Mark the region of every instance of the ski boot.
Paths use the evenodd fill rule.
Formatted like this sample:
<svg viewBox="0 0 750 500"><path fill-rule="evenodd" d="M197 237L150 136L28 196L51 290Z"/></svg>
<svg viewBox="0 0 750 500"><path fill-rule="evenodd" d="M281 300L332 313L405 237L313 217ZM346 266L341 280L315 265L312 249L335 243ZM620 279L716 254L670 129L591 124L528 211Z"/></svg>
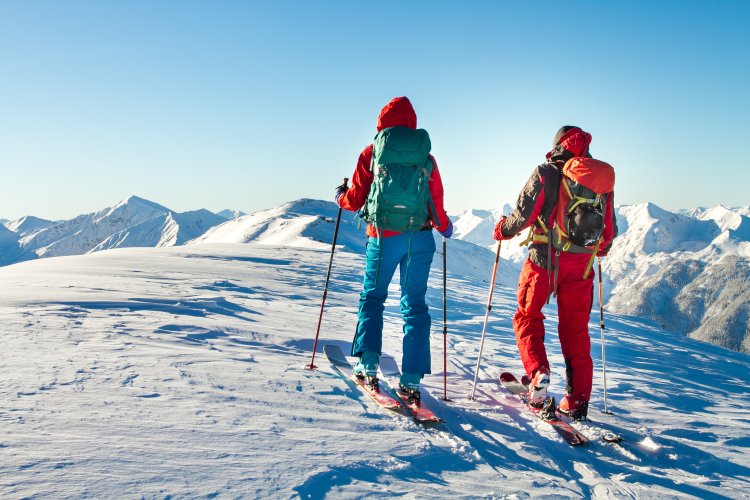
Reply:
<svg viewBox="0 0 750 500"><path fill-rule="evenodd" d="M421 402L421 395L419 389L419 384L422 378L421 374L404 373L401 376L399 383L399 394L410 404L415 404L418 406Z"/></svg>
<svg viewBox="0 0 750 500"><path fill-rule="evenodd" d="M588 401L574 401L571 395L566 395L563 399L558 407L559 412L566 415L575 421L586 420L588 408Z"/></svg>
<svg viewBox="0 0 750 500"><path fill-rule="evenodd" d="M549 370L545 367L540 367L530 381L528 397L529 405L535 408L541 408L544 406L547 399L547 390L550 383L550 379Z"/></svg>
<svg viewBox="0 0 750 500"><path fill-rule="evenodd" d="M419 389L414 389L399 385L399 395L410 405L415 404L413 405L419 406L421 403L421 394Z"/></svg>
<svg viewBox="0 0 750 500"><path fill-rule="evenodd" d="M377 376L363 375L355 372L355 376L362 381L363 379L369 390L376 393L380 393L379 380Z"/></svg>
<svg viewBox="0 0 750 500"><path fill-rule="evenodd" d="M353 370L353 374L360 380L365 380L366 385L374 392L380 392L379 383L377 376L380 355L375 352L369 351L365 351L356 364Z"/></svg>

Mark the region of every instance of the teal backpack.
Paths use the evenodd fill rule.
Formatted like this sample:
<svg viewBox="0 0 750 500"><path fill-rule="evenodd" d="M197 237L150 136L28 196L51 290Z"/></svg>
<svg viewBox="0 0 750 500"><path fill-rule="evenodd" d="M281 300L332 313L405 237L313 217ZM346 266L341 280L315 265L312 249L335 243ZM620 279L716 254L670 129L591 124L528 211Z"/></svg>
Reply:
<svg viewBox="0 0 750 500"><path fill-rule="evenodd" d="M435 214L428 184L434 165L429 155L431 147L429 135L425 130L397 126L383 129L375 137L373 145L373 154L370 167L374 177L362 216L369 223L379 230L388 230L400 232L410 232L417 231L424 227L430 217L428 204Z"/></svg>

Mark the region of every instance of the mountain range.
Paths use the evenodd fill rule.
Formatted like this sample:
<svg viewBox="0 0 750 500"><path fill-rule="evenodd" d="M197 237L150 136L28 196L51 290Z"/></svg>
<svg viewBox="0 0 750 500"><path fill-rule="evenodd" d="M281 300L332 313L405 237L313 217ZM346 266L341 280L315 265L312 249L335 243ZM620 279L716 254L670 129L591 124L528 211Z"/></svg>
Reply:
<svg viewBox="0 0 750 500"><path fill-rule="evenodd" d="M179 213L158 204L136 196L131 196L114 205L94 213L84 214L69 220L51 221L31 216L5 222L0 231L0 266L37 258L77 255L115 248L128 247L158 247L180 245L203 234L210 228L235 217L241 216L242 212L227 209L217 214L204 209Z"/></svg>
<svg viewBox="0 0 750 500"><path fill-rule="evenodd" d="M750 353L750 207L730 208L722 206L670 212L650 203L618 207L617 212L619 235L609 256L602 260L605 303L608 311L650 319L669 330L735 350ZM122 247L151 247L227 243L252 243L285 247L305 247L324 250L330 249L338 211L334 203L304 198L250 214L229 210L215 214L206 210L177 213L156 203L132 195L116 205L66 221L49 221L30 216L0 224L0 266L36 258L81 254ZM451 215L455 227L453 238L447 241L448 268L450 272L490 281L496 244L492 237L492 229L501 216L511 210L509 204L497 210L467 210ZM337 239L337 251L363 253L365 248L364 223L353 213L343 211ZM502 244L497 282L513 288L527 249L518 245L523 236ZM442 238L435 232L438 254L442 254ZM435 258L432 267L442 267L442 258Z"/></svg>

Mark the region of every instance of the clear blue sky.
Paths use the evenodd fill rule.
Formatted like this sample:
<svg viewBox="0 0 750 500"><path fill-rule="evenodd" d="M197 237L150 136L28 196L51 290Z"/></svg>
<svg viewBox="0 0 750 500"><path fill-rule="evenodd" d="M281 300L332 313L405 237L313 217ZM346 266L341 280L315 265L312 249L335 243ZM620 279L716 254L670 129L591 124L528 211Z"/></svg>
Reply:
<svg viewBox="0 0 750 500"><path fill-rule="evenodd" d="M446 187L446 206L451 213L464 208L495 208L514 200L532 169L542 161L555 131L563 124L579 125L593 134L592 153L616 166L616 203L629 204L651 201L667 209L750 204L750 167L744 162L750 131L750 2L744 1L377 1L47 1L3 0L0 11L0 217L13 218L31 214L47 218L66 218L100 209L134 193L177 210L235 208L253 212L302 197L331 199L334 186L352 173L358 153L372 140L378 110L393 96L408 95L417 110L420 126L428 129Z"/></svg>

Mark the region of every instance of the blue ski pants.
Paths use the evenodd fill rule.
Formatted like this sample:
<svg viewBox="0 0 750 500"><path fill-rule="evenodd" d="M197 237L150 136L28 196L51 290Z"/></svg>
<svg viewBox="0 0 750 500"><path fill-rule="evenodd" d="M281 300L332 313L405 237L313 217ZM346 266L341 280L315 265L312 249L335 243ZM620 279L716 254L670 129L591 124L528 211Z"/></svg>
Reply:
<svg viewBox="0 0 750 500"><path fill-rule="evenodd" d="M363 289L360 295L357 327L352 346L352 356L360 356L366 351L382 352L382 336L384 304L388 294L388 288L397 267L400 267L400 286L401 290L400 311L404 321L403 332L402 371L406 373L425 374L431 373L430 346L430 332L431 320L428 306L425 299L430 267L436 248L431 229L409 233L404 233L380 239L369 238L366 251L366 259Z"/></svg>

